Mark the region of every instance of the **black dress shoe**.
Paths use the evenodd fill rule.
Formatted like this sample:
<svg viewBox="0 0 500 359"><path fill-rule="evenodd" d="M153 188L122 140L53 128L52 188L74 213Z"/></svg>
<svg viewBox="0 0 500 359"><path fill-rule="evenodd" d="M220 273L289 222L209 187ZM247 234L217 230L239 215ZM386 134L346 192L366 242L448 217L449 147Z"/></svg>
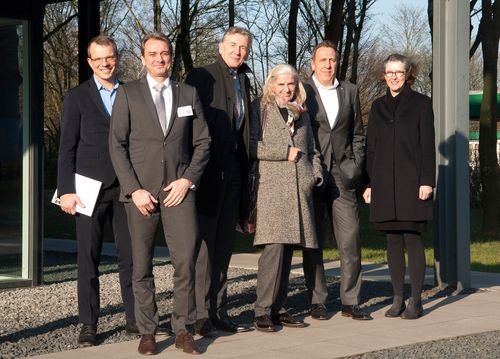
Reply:
<svg viewBox="0 0 500 359"><path fill-rule="evenodd" d="M207 337L213 336L218 333L217 332L216 328L212 325L211 321L207 318L203 318L197 320L194 326L195 334L202 335L200 336Z"/></svg>
<svg viewBox="0 0 500 359"><path fill-rule="evenodd" d="M232 321L226 312L220 311L216 317L211 319L212 323L217 329L228 332L235 333L245 332L253 330L253 328L246 324L238 324Z"/></svg>
<svg viewBox="0 0 500 359"><path fill-rule="evenodd" d="M373 319L369 314L364 311L357 305L342 305L341 314L346 317L351 317L352 319L359 320L369 320Z"/></svg>
<svg viewBox="0 0 500 359"><path fill-rule="evenodd" d="M125 326L125 329L126 333L133 335L137 335L140 334L137 326L136 323L128 322L127 322Z"/></svg>
<svg viewBox="0 0 500 359"><path fill-rule="evenodd" d="M87 347L96 345L96 330L97 326L93 325L83 324L80 331L78 340L78 344L82 346Z"/></svg>
<svg viewBox="0 0 500 359"><path fill-rule="evenodd" d="M300 328L305 327L305 323L301 320L294 317L287 312L283 312L283 313L272 314L271 317L272 322L276 325L280 325L288 327Z"/></svg>
<svg viewBox="0 0 500 359"><path fill-rule="evenodd" d="M318 320L326 320L327 318L327 310L325 305L323 304L312 304L310 309L310 313L312 318Z"/></svg>
<svg viewBox="0 0 500 359"><path fill-rule="evenodd" d="M257 330L265 332L274 332L275 330L272 319L267 315L261 315L263 316L258 316L254 318L254 326Z"/></svg>
<svg viewBox="0 0 500 359"><path fill-rule="evenodd" d="M399 304L401 305L395 304L397 305L393 304L385 313L385 317L393 318L400 317L403 312L405 311L406 307L405 303Z"/></svg>
<svg viewBox="0 0 500 359"><path fill-rule="evenodd" d="M416 319L420 318L423 314L423 308L421 300L413 300L411 297L408 302L408 305L404 311L402 312L401 317L403 319Z"/></svg>

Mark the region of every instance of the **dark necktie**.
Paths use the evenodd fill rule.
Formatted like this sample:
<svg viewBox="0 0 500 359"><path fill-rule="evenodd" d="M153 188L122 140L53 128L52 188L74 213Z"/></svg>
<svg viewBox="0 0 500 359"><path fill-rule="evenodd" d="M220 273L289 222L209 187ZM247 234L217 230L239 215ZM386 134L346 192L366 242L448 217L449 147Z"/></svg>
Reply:
<svg viewBox="0 0 500 359"><path fill-rule="evenodd" d="M230 74L233 80L234 89L235 95L235 130L239 130L243 121L243 116L244 118L243 111L243 101L238 74L236 70L230 70Z"/></svg>

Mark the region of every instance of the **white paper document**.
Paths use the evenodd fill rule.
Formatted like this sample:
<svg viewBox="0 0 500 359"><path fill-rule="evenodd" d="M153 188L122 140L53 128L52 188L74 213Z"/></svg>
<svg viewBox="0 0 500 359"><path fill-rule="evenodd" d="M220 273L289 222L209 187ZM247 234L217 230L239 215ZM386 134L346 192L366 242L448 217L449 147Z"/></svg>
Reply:
<svg viewBox="0 0 500 359"><path fill-rule="evenodd" d="M85 206L85 208L83 208L78 205L76 207L76 211L84 215L91 216L93 212L102 182L93 179L85 176L80 175L75 173L75 183L76 193ZM60 205L60 201L57 195L57 188L51 202L57 205Z"/></svg>

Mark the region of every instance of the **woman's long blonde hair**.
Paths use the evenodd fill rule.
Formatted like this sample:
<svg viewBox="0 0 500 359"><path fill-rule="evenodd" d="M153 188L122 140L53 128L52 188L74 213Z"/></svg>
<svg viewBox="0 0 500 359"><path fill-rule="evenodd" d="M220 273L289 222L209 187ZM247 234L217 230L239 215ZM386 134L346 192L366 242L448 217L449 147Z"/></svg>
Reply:
<svg viewBox="0 0 500 359"><path fill-rule="evenodd" d="M268 75L266 79L265 83L263 87L263 95L261 101L262 105L268 105L274 102L274 95L273 88L275 84L277 77L284 74L289 74L293 76L296 85L295 92L294 101L303 106L306 99L306 93L304 88L299 78L298 73L294 67L288 64L279 64L272 69Z"/></svg>

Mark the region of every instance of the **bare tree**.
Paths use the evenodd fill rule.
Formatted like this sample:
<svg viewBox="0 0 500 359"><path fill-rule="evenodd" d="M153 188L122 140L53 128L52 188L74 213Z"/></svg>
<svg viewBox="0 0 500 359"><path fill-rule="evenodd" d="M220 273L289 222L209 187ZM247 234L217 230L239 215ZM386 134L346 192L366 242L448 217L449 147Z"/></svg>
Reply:
<svg viewBox="0 0 500 359"><path fill-rule="evenodd" d="M154 31L157 32L161 32L161 11L162 9L160 5L160 0L153 0L153 9L154 27Z"/></svg>
<svg viewBox="0 0 500 359"><path fill-rule="evenodd" d="M190 46L190 30L193 17L196 14L199 1L194 2L192 13L190 10L190 0L181 0L181 5L180 30L178 34L175 49L176 49L173 63L172 74L172 78L176 80L180 79L181 65L181 58L184 65L185 72L189 72L193 67L193 61L191 57Z"/></svg>
<svg viewBox="0 0 500 359"><path fill-rule="evenodd" d="M234 0L229 0L228 8L229 18L229 27L233 27L235 23L235 5Z"/></svg>
<svg viewBox="0 0 500 359"><path fill-rule="evenodd" d="M300 3L300 0L291 0L290 11L288 25L288 63L296 68L297 56L297 20Z"/></svg>
<svg viewBox="0 0 500 359"><path fill-rule="evenodd" d="M396 7L396 13L392 21L383 26L382 30L385 36L384 45L386 55L396 52L401 53L411 58L419 67L419 74L413 87L418 91L430 96L431 92L431 80L429 76L432 70L432 58L431 39L428 24L428 20L423 9L415 6L407 5L400 5Z"/></svg>

